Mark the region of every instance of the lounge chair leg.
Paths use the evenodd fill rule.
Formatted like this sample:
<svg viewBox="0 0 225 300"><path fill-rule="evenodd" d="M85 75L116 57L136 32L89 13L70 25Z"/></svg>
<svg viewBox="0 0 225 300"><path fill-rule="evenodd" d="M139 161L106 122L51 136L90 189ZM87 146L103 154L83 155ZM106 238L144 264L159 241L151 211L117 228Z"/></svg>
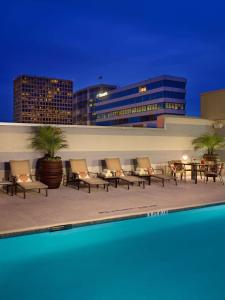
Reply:
<svg viewBox="0 0 225 300"><path fill-rule="evenodd" d="M130 187L129 186L129 182L128 185L128 191Z"/></svg>
<svg viewBox="0 0 225 300"><path fill-rule="evenodd" d="M13 196L14 188L14 187L15 186L11 185L11 196Z"/></svg>
<svg viewBox="0 0 225 300"><path fill-rule="evenodd" d="M163 178L162 183L163 188L165 184L165 180Z"/></svg>
<svg viewBox="0 0 225 300"><path fill-rule="evenodd" d="M90 193L90 183L88 186L88 193Z"/></svg>
<svg viewBox="0 0 225 300"><path fill-rule="evenodd" d="M107 183L106 188L106 189L108 193L108 189L109 185Z"/></svg>
<svg viewBox="0 0 225 300"><path fill-rule="evenodd" d="M41 191L39 188L38 190L39 194Z"/></svg>
<svg viewBox="0 0 225 300"><path fill-rule="evenodd" d="M145 189L145 181L143 181L143 189Z"/></svg>
<svg viewBox="0 0 225 300"><path fill-rule="evenodd" d="M24 192L24 200L26 197L26 191L24 190L23 194Z"/></svg>

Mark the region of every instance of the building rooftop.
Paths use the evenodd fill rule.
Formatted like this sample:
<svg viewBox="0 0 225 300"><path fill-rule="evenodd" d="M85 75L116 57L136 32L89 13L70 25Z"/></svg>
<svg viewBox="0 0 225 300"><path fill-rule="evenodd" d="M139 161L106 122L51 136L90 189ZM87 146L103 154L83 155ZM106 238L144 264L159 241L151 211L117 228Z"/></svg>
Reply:
<svg viewBox="0 0 225 300"><path fill-rule="evenodd" d="M63 81L72 82L73 84L73 80L60 78L52 77L43 76L24 74L20 74L22 75L18 75L14 80L14 81L25 77L38 79L39 78L49 80L56 80Z"/></svg>
<svg viewBox="0 0 225 300"><path fill-rule="evenodd" d="M114 94L113 93L122 91L130 88L137 87L141 85L143 85L148 84L148 83L157 81L165 79L181 81L182 82L186 82L186 79L182 77L175 76L169 75L160 75L158 76L152 77L144 80L133 83L123 86L117 88L116 91L111 91L110 94Z"/></svg>
<svg viewBox="0 0 225 300"><path fill-rule="evenodd" d="M163 189L160 182L152 182L151 186L146 185L145 189L135 186L131 187L128 191L126 186L119 186L117 189L111 186L108 193L101 188L97 189L93 188L90 195L87 192L87 188L82 187L79 191L72 187L61 187L60 189L50 190L47 199L44 195L34 192L27 193L26 200L21 193L13 197L0 191L0 236L10 234L14 234L41 229L47 229L60 225L71 224L78 226L92 223L137 216L145 216L147 213L190 208L209 205L212 204L225 203L225 199L224 195L225 187L218 182L214 183L211 181L207 184L200 182L196 185L190 179L185 183L180 181L176 187L173 182L167 183Z"/></svg>
<svg viewBox="0 0 225 300"><path fill-rule="evenodd" d="M206 92L202 92L200 95L210 94L213 93L211 94L216 93L225 93L225 89L219 89L217 90L211 90Z"/></svg>
<svg viewBox="0 0 225 300"><path fill-rule="evenodd" d="M172 181L163 188L159 182L152 182L151 186L146 185L145 189L132 185L129 192L125 186L120 186L116 189L110 186L108 194L102 188L97 189L93 188L91 194L87 194L87 188L82 188L78 191L73 186L63 186L59 189L49 191L49 198L34 192L27 193L27 198L23 200L23 195L19 194L12 197L0 191L0 234L4 234L34 230L41 228L47 228L62 224L84 224L97 221L105 221L116 218L141 215L156 211L186 208L225 202L225 185L221 185L219 181L214 184L211 179L207 185L199 179L196 185L189 178L186 184L179 181L177 187ZM122 167L126 170L134 170L134 158L148 156L152 164L161 168L166 172L169 160L182 159L184 153L190 159L201 159L204 152L195 152L191 141L202 134L211 130L213 121L198 118L166 116L160 116L162 128L144 128L89 126L69 125L59 125L65 133L69 148L59 152L65 165L72 158L85 158L90 172L102 172L102 160L107 157L120 157ZM32 126L40 126L36 124L26 124L0 123L0 138L3 142L0 148L0 178L9 178L9 160L29 160L34 174L37 160L43 154L31 150L29 141L32 131ZM218 152L221 160L225 161L225 147ZM225 134L223 129L216 129L217 133Z"/></svg>

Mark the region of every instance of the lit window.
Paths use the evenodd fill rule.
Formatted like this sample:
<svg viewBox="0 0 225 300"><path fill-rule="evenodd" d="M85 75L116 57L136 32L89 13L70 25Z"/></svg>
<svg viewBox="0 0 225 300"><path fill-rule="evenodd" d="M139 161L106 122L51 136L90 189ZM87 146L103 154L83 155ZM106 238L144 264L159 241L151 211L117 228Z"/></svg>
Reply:
<svg viewBox="0 0 225 300"><path fill-rule="evenodd" d="M100 92L95 96L98 98L104 97L108 95L108 92L106 91L104 92Z"/></svg>
<svg viewBox="0 0 225 300"><path fill-rule="evenodd" d="M140 87L139 88L139 92L142 93L146 92L147 90L146 86L142 86Z"/></svg>

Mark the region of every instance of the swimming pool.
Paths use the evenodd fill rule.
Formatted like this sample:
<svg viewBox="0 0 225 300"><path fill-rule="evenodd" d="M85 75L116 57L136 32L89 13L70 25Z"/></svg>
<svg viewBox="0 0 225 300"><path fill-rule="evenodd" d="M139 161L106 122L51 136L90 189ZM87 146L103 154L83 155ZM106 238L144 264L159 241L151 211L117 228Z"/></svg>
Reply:
<svg viewBox="0 0 225 300"><path fill-rule="evenodd" d="M137 300L148 299L159 300L164 299L168 300L225 299L225 205L173 213L155 217L133 219L124 221L95 225L51 233L43 233L4 239L0 239L0 294L2 300L52 299L59 300L101 300L122 299Z"/></svg>

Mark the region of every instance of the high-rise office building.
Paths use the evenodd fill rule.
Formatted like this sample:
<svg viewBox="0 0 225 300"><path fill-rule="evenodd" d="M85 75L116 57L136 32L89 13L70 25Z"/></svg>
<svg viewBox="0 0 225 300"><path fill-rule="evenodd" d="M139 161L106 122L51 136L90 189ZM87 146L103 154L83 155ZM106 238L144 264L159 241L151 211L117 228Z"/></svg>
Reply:
<svg viewBox="0 0 225 300"><path fill-rule="evenodd" d="M206 119L217 120L225 120L225 89L220 89L222 90L218 90L206 92L201 94L201 117Z"/></svg>
<svg viewBox="0 0 225 300"><path fill-rule="evenodd" d="M181 115L185 115L186 78L177 77L165 75L146 80L123 87L110 91L106 94L103 94L96 98L96 101L94 109L95 116L95 124L105 126L131 126L152 127L156 127L156 121L158 116L164 114Z"/></svg>
<svg viewBox="0 0 225 300"><path fill-rule="evenodd" d="M96 98L109 94L107 93L117 87L115 85L105 84L98 84L96 85L91 86L81 89L74 93L73 102L73 124L82 125L90 125L94 123L95 123L95 114L94 110L95 102Z"/></svg>
<svg viewBox="0 0 225 300"><path fill-rule="evenodd" d="M26 123L62 124L72 124L72 110L73 88L73 81L68 80L22 75L14 79L14 118L15 122Z"/></svg>

